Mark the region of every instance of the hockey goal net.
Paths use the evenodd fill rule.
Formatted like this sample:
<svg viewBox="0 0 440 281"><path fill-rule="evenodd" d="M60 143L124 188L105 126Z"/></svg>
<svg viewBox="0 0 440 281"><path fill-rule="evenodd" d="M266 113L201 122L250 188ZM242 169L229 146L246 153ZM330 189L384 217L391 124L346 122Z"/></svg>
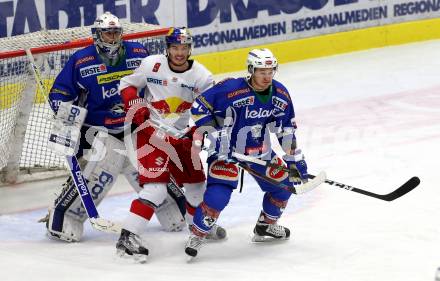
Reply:
<svg viewBox="0 0 440 281"><path fill-rule="evenodd" d="M54 79L72 54L80 48L93 44L91 36L91 26L57 30L42 31L6 38L0 38L0 169L0 184L48 178L65 173L66 166L64 158L57 155L47 148L47 141L52 120L53 114L46 100L47 93L42 93L38 88L30 67L28 56L31 55L40 69L45 88L50 89ZM162 42L169 29L154 25L137 23L123 23L124 39L141 42L152 54L164 52Z"/></svg>

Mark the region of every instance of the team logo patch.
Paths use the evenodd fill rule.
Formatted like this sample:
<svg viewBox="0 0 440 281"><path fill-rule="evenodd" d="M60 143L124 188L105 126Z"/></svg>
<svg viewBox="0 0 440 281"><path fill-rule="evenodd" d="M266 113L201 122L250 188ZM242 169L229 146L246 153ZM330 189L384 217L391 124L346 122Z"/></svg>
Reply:
<svg viewBox="0 0 440 281"><path fill-rule="evenodd" d="M277 92L283 95L288 99L291 100L289 93L283 90L284 89L276 88L276 92Z"/></svg>
<svg viewBox="0 0 440 281"><path fill-rule="evenodd" d="M287 108L288 104L287 102L280 98L276 96L273 96L272 99L272 103L274 106L276 108L283 111Z"/></svg>
<svg viewBox="0 0 440 281"><path fill-rule="evenodd" d="M203 219L203 223L205 226L210 228L211 227L215 224L216 220L217 219L209 216L204 216Z"/></svg>
<svg viewBox="0 0 440 281"><path fill-rule="evenodd" d="M251 96L244 98L234 101L233 104L234 107L242 107L252 105L254 104L255 97L254 96Z"/></svg>
<svg viewBox="0 0 440 281"><path fill-rule="evenodd" d="M253 119L266 118L271 117L275 110L274 109L268 110L270 109L265 109L261 108L253 110L249 110L249 109L250 108L246 107L245 118L248 119Z"/></svg>
<svg viewBox="0 0 440 281"><path fill-rule="evenodd" d="M201 110L203 105L207 110L208 108L208 111L212 111L213 109L212 105L201 95L196 99L200 102L199 112L201 112L205 110Z"/></svg>
<svg viewBox="0 0 440 281"><path fill-rule="evenodd" d="M132 59L127 59L126 61L126 65L128 69L133 69L139 67L141 63L141 59L139 58L130 58Z"/></svg>
<svg viewBox="0 0 440 281"><path fill-rule="evenodd" d="M181 86L183 88L189 89L190 91L194 92L195 88L194 86L186 85L188 84L181 83L180 87Z"/></svg>
<svg viewBox="0 0 440 281"><path fill-rule="evenodd" d="M252 138L257 139L257 138L261 138L262 134L262 132L263 126L261 124L257 124L251 127L251 132Z"/></svg>
<svg viewBox="0 0 440 281"><path fill-rule="evenodd" d="M96 64L98 65L93 65L86 67L80 69L80 74L83 78L107 72L107 69L105 64Z"/></svg>
<svg viewBox="0 0 440 281"><path fill-rule="evenodd" d="M155 160L155 164L158 166L162 166L164 163L164 159L161 157L157 157Z"/></svg>
<svg viewBox="0 0 440 281"><path fill-rule="evenodd" d="M147 51L145 49L141 48L133 48L133 53L140 53L147 54Z"/></svg>
<svg viewBox="0 0 440 281"><path fill-rule="evenodd" d="M217 220L217 219L219 215L221 213L213 208L207 206L205 202L200 203L200 207L202 211L203 216L203 220L202 220L204 225L209 228L213 226Z"/></svg>
<svg viewBox="0 0 440 281"><path fill-rule="evenodd" d="M284 180L288 177L288 173L284 171L279 168L271 167L270 167L266 169L266 176L280 182ZM284 167L284 163L283 162L279 157L275 156L274 157L271 161L271 162Z"/></svg>
<svg viewBox="0 0 440 281"><path fill-rule="evenodd" d="M224 161L215 160L210 166L209 171L210 176L217 179L225 180L234 181L238 180L239 172L237 165L233 163L227 163Z"/></svg>
<svg viewBox="0 0 440 281"><path fill-rule="evenodd" d="M104 121L105 125L111 125L123 123L125 121L125 117L111 118L106 117Z"/></svg>
<svg viewBox="0 0 440 281"><path fill-rule="evenodd" d="M120 71L97 76L97 80L98 84L103 84L110 83L116 81L118 81L125 76L133 73L133 70L127 70L123 71Z"/></svg>
<svg viewBox="0 0 440 281"><path fill-rule="evenodd" d="M102 88L102 96L104 100L110 98L119 94L118 91L117 87L113 87L109 88L106 89L103 85Z"/></svg>
<svg viewBox="0 0 440 281"><path fill-rule="evenodd" d="M159 79L151 77L147 77L147 83L150 83L159 85L166 86L168 85L168 81L166 80Z"/></svg>
<svg viewBox="0 0 440 281"><path fill-rule="evenodd" d="M153 66L152 72L158 72L159 69L161 65L161 63L155 63L154 68Z"/></svg>
<svg viewBox="0 0 440 281"><path fill-rule="evenodd" d="M86 62L94 60L96 58L93 56L88 56L83 58L82 58L76 61L75 66L77 66Z"/></svg>
<svg viewBox="0 0 440 281"><path fill-rule="evenodd" d="M243 88L245 89L240 89L236 91L228 93L227 96L229 99L239 95L249 93L250 91L250 89L248 88Z"/></svg>

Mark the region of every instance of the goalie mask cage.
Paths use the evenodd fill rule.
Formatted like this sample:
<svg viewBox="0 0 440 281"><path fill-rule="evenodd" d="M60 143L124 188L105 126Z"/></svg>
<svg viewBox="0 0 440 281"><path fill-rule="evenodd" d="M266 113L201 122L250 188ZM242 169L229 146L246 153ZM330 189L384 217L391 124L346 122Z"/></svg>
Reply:
<svg viewBox="0 0 440 281"><path fill-rule="evenodd" d="M41 31L12 37L0 38L0 180L0 184L8 184L26 181L44 179L67 174L65 158L57 155L47 148L48 137L53 117L53 113L46 99L47 93L41 93L37 86L35 78L32 73L26 51L31 54L41 71L42 79L46 89L50 89L55 78L69 58L76 50L94 44L91 35L91 26L56 30ZM164 53L164 37L170 29L143 23L123 23L123 39L142 43L149 50L150 54Z"/></svg>

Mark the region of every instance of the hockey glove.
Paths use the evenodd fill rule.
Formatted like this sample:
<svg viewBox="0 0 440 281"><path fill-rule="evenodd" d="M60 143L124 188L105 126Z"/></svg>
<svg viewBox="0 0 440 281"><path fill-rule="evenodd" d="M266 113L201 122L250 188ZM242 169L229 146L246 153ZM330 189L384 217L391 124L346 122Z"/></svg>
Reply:
<svg viewBox="0 0 440 281"><path fill-rule="evenodd" d="M139 126L150 117L150 112L146 105L146 101L142 98L138 97L136 88L132 86L126 88L121 91L121 96L124 103L124 109L127 114L127 117L130 118L131 116L131 120L126 120L131 122L134 124ZM134 115L129 114L129 110L135 110Z"/></svg>
<svg viewBox="0 0 440 281"><path fill-rule="evenodd" d="M189 129L189 130L181 139L170 138L170 143L174 146L178 146L185 150L191 150L193 146L193 142L194 144L194 148L198 150L199 152L202 148L203 144L203 136L201 136L196 132L197 128L198 127L194 126Z"/></svg>
<svg viewBox="0 0 440 281"><path fill-rule="evenodd" d="M231 135L230 127L224 127L219 131L218 132L218 140L217 140L219 144L218 149L218 154L217 158L228 163L236 163L238 162L236 158L232 156L234 149L231 145Z"/></svg>
<svg viewBox="0 0 440 281"><path fill-rule="evenodd" d="M290 181L291 181L295 184L300 184L301 182L304 183L308 181L308 178L307 165L303 155L300 149L296 149L294 155L291 155L287 154L283 156L283 159L286 163L290 171L289 176Z"/></svg>

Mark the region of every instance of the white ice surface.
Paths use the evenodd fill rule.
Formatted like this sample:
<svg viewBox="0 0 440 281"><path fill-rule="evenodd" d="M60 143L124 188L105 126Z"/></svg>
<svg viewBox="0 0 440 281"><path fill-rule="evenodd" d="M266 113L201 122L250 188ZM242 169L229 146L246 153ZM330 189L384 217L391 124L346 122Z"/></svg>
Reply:
<svg viewBox="0 0 440 281"><path fill-rule="evenodd" d="M43 182L0 189L0 268L0 280L30 280L34 281L59 280L182 280L236 280L365 281L416 281L434 280L435 269L440 266L440 188L438 179L440 144L440 40L416 44L380 49L282 65L276 78L285 84L292 93L297 116L299 145L303 148L311 174L325 169L329 178L378 193L388 193L414 175L419 176L422 182L415 190L393 202L383 201L325 185L303 196L292 198L280 222L292 230L292 239L288 242L272 244L252 244L250 240L252 229L259 213L262 194L254 182L247 176L243 193L234 192L230 204L221 215L219 223L228 229L228 241L207 244L201 251L197 260L188 265L183 249L188 233L164 233L154 219L143 237L148 243L151 253L148 263L141 265L115 256L116 236L95 231L87 223L82 243L67 244L47 239L44 226L35 222L46 213L43 207L49 203L48 190L59 184L60 180ZM98 209L102 217L120 221L125 217L134 193L120 193L105 199ZM120 189L126 190L127 181L119 179L117 184ZM232 73L235 77L245 73ZM21 194L19 201L14 194ZM29 208L34 210L17 212Z"/></svg>

